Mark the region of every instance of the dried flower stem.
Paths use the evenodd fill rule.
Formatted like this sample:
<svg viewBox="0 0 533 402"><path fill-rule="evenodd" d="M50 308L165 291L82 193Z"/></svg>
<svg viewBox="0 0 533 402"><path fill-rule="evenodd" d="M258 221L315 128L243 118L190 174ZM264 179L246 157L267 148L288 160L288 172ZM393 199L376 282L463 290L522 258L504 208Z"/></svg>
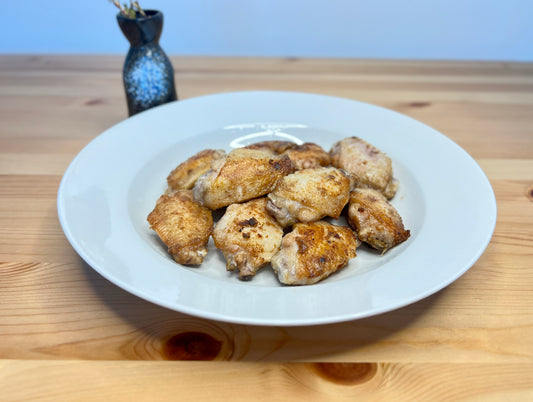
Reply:
<svg viewBox="0 0 533 402"><path fill-rule="evenodd" d="M132 1L130 0L130 2L129 6L125 3L122 5L119 0L108 0L110 1L118 8L120 9L121 14L127 18L134 19L137 17L137 11L141 16L145 17L147 15L146 14L139 4L138 1Z"/></svg>
<svg viewBox="0 0 533 402"><path fill-rule="evenodd" d="M137 9L137 10L141 15L145 17L146 15L146 14L142 8L140 6L138 2L139 1L134 1L130 3Z"/></svg>

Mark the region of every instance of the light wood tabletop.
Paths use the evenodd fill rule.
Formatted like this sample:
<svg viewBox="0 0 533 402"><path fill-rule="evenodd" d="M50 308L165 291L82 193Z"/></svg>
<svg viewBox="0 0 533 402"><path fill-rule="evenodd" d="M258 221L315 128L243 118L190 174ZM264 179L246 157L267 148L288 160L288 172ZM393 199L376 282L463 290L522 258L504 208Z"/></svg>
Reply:
<svg viewBox="0 0 533 402"><path fill-rule="evenodd" d="M438 130L465 149L485 171L496 194L498 213L496 228L489 246L474 266L450 286L425 299L392 312L339 324L299 327L268 327L239 325L203 319L168 310L134 296L104 279L82 260L67 241L58 220L56 202L59 183L70 162L93 138L128 116L121 78L123 56L79 56L1 55L0 60L0 364L0 400L293 400L304 397L308 400L521 400L533 399L533 64L514 63L305 59L172 57L180 100L207 94L248 90L298 91L337 96L383 106L414 118ZM466 234L460 229L444 246L453 255L455 244Z"/></svg>

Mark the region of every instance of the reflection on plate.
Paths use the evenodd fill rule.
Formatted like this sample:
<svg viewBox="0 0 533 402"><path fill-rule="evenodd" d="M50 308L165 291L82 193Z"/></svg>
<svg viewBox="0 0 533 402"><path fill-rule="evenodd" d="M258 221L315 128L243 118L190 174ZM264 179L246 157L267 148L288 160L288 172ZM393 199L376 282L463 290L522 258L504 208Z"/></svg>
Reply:
<svg viewBox="0 0 533 402"><path fill-rule="evenodd" d="M81 151L66 171L58 193L58 213L64 232L74 248L87 263L110 281L139 297L174 310L206 318L239 323L266 325L304 325L330 323L360 318L389 311L420 300L450 284L474 264L490 241L496 220L496 206L493 191L484 173L467 153L440 133L406 116L378 107L345 99L310 94L277 92L244 92L213 95L175 102L134 116L104 132ZM411 239L382 255L366 247L358 248L358 256L339 272L316 285L295 287L280 285L270 267L263 268L251 282L240 282L235 274L225 271L225 259L210 242L210 252L200 267L183 267L173 261L145 219L166 187L166 177L175 166L203 148L221 148L227 150L254 142L275 139L317 143L327 150L335 141L354 135L363 138L389 155L393 161L394 174L400 181L400 188L392 202L411 231Z"/></svg>

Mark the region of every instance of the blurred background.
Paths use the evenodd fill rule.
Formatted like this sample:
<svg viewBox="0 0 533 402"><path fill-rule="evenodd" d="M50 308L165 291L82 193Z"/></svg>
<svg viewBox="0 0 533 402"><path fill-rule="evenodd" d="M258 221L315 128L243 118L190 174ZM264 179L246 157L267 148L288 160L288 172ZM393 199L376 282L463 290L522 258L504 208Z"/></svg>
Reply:
<svg viewBox="0 0 533 402"><path fill-rule="evenodd" d="M182 55L310 57L400 59L523 61L533 61L533 0L262 0L140 0L142 8L162 10L165 17L161 46L170 55ZM85 1L56 0L49 2L28 0L24 1L3 1L3 21L0 27L1 34L0 53L96 53L100 54L125 53L129 46L117 25L115 17L118 10L107 0Z"/></svg>

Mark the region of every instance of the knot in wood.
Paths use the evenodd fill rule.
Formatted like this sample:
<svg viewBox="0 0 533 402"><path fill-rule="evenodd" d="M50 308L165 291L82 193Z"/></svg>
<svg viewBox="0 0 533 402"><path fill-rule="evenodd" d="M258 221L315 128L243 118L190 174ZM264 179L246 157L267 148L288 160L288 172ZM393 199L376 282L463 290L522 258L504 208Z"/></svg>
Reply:
<svg viewBox="0 0 533 402"><path fill-rule="evenodd" d="M377 363L315 363L314 366L315 370L322 378L335 383L343 385L354 385L366 382L373 378L377 372Z"/></svg>
<svg viewBox="0 0 533 402"><path fill-rule="evenodd" d="M216 339L210 335L202 332L183 332L169 338L163 346L162 355L168 360L200 360L204 361L213 360L219 355L222 347L222 342Z"/></svg>
<svg viewBox="0 0 533 402"><path fill-rule="evenodd" d="M529 200L533 202L533 185L531 185L531 187L530 185L526 191L526 195Z"/></svg>

